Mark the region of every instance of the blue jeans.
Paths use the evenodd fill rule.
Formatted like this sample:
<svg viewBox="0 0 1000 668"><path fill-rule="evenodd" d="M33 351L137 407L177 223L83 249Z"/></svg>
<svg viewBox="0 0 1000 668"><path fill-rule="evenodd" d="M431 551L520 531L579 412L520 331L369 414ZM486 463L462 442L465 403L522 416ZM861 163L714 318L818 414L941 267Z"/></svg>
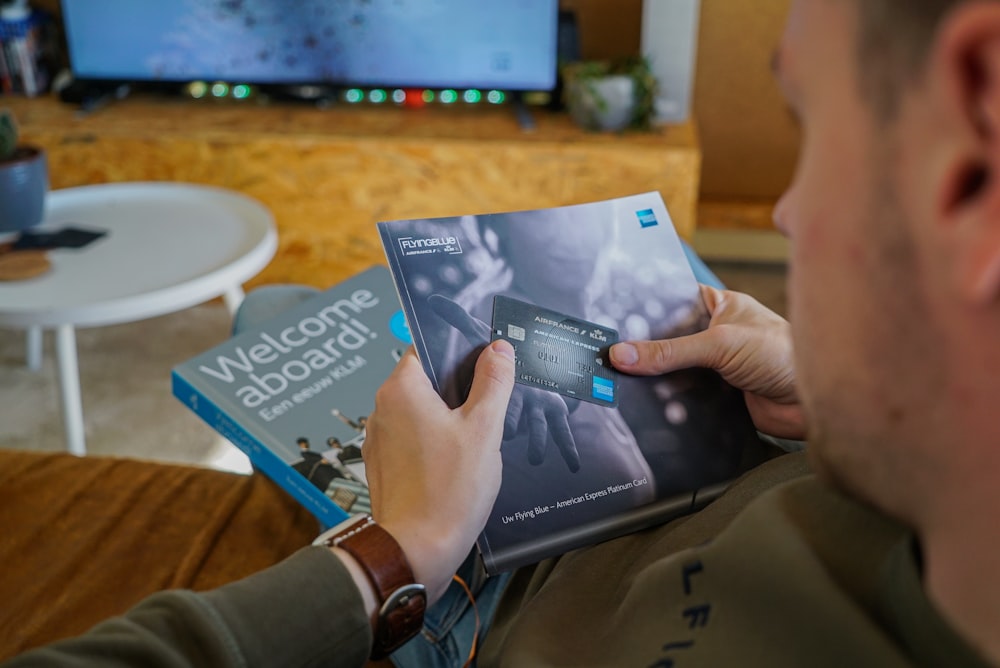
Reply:
<svg viewBox="0 0 1000 668"><path fill-rule="evenodd" d="M475 611L466 593L458 584L453 582L443 596L426 612L423 631L389 657L398 668L463 666L467 659L475 633ZM319 289L297 285L273 285L255 289L247 295L234 316L233 329L234 335L276 316L319 293ZM480 620L477 646L481 646L494 615L509 574L492 577L486 576L477 552L473 549L457 572L473 593Z"/></svg>
<svg viewBox="0 0 1000 668"><path fill-rule="evenodd" d="M420 634L393 653L389 659L399 668L422 667L443 668L464 665L471 649L474 635L478 635L477 648L482 646L511 573L505 573L490 577L485 574L478 552L474 548L457 573L468 585L475 599L475 611L463 587L453 582L443 596L425 613L424 626ZM476 611L479 615L479 632L475 633Z"/></svg>

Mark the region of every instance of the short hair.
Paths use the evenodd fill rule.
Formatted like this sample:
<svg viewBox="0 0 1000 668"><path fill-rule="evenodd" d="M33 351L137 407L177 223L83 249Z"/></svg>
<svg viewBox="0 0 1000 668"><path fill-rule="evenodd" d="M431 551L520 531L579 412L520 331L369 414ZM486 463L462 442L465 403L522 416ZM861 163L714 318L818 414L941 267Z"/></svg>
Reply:
<svg viewBox="0 0 1000 668"><path fill-rule="evenodd" d="M949 12L970 0L852 0L858 19L857 63L862 95L872 106L879 121L888 122L895 118L902 97L906 89L920 80L925 70L926 61L939 27Z"/></svg>

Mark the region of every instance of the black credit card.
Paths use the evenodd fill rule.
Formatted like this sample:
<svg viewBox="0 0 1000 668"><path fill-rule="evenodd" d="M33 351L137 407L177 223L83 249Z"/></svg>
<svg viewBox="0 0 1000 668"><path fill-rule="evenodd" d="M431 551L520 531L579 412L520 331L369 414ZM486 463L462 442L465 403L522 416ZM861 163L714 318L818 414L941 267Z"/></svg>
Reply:
<svg viewBox="0 0 1000 668"><path fill-rule="evenodd" d="M515 299L499 295L494 297L491 340L504 339L511 343L515 350L516 366L516 382L604 406L616 406L618 399L618 374L610 364L609 347L620 339L616 330Z"/></svg>

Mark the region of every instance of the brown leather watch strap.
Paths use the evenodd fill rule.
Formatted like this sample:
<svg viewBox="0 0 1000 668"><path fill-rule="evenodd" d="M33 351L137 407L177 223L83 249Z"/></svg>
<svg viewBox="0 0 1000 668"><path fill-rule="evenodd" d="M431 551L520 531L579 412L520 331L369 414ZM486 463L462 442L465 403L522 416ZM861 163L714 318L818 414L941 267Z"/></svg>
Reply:
<svg viewBox="0 0 1000 668"><path fill-rule="evenodd" d="M363 515L320 536L315 542L342 549L354 557L373 586L379 605L374 626L374 640L371 658L376 659L383 658L418 633L422 626L424 612L426 608L426 594L424 586L416 583L411 569L403 551L395 539L369 516Z"/></svg>

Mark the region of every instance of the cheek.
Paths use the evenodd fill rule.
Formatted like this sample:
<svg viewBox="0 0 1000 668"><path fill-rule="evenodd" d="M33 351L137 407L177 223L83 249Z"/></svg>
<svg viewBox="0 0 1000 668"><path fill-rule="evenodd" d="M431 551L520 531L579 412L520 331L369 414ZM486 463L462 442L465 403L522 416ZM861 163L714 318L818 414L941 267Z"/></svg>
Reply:
<svg viewBox="0 0 1000 668"><path fill-rule="evenodd" d="M846 341L854 338L851 325L859 316L858 309L865 293L865 189L864 176L851 167L850 155L834 146L813 146L804 154L792 195L789 199L790 263L788 282L789 315L797 349L806 357L796 362L810 385L817 370L812 367L826 360L836 366L849 364L852 345Z"/></svg>
<svg viewBox="0 0 1000 668"><path fill-rule="evenodd" d="M867 177L859 167L862 163L850 148L846 148L827 137L826 141L813 141L806 145L795 181L789 214L793 221L790 225L791 233L791 265L811 280L823 281L834 280L864 261L865 198L868 193Z"/></svg>

